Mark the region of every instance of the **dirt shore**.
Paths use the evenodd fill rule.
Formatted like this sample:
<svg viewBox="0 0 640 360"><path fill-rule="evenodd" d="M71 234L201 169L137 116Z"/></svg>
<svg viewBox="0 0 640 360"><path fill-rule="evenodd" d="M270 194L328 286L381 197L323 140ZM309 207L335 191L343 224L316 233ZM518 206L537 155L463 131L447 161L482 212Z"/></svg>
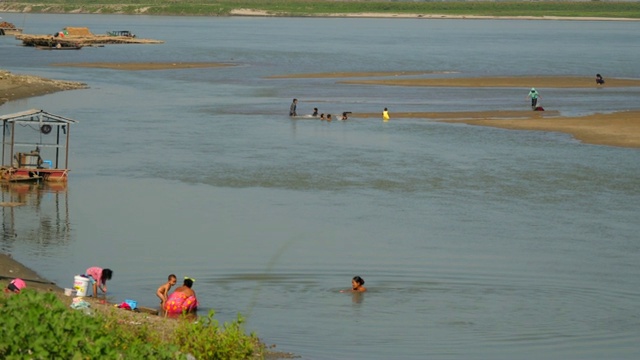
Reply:
<svg viewBox="0 0 640 360"><path fill-rule="evenodd" d="M88 87L86 84L82 83L59 80L53 80L35 76L14 74L0 69L0 106L8 101L30 97L39 96L59 91L79 89L83 89Z"/></svg>

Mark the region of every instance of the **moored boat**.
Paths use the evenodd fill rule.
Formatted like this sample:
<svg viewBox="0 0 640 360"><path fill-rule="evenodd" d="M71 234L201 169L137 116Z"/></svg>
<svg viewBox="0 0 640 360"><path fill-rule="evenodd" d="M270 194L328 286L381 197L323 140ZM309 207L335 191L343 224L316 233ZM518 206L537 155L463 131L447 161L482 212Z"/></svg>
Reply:
<svg viewBox="0 0 640 360"><path fill-rule="evenodd" d="M38 181L57 182L66 182L69 170L68 165L70 125L78 121L32 108L26 111L0 116L3 126L2 159L0 166L0 181L13 182Z"/></svg>

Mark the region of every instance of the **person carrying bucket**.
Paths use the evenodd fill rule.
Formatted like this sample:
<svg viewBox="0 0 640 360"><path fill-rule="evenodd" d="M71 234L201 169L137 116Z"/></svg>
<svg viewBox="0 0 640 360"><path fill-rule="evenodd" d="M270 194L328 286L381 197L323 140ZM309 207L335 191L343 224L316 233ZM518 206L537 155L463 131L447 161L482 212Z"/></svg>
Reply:
<svg viewBox="0 0 640 360"><path fill-rule="evenodd" d="M106 281L112 279L113 271L107 268L103 269L99 267L91 267L87 269L86 274L90 281L92 285L93 291L93 297L97 297L98 287L105 295L107 291Z"/></svg>

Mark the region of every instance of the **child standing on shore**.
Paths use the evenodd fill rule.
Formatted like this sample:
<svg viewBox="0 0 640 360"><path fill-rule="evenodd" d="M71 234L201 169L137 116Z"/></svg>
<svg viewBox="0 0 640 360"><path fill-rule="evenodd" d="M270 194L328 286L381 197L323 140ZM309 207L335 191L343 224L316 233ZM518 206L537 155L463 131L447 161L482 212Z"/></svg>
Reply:
<svg viewBox="0 0 640 360"><path fill-rule="evenodd" d="M164 308L164 305L166 301L167 301L168 293L172 286L176 284L177 280L177 278L175 274L170 274L168 277L168 281L157 289L156 295L160 298L161 302L161 308Z"/></svg>

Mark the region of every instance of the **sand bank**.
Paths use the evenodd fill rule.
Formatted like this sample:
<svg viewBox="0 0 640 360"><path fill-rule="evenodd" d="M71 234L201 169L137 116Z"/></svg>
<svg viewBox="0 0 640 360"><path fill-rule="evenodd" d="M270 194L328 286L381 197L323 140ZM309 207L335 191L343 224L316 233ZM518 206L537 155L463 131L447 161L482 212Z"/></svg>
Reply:
<svg viewBox="0 0 640 360"><path fill-rule="evenodd" d="M573 117L526 119L483 119L461 120L467 124L517 130L549 131L566 133L585 143L591 144L635 148L640 148L640 110L635 110L605 114L596 114L580 117Z"/></svg>
<svg viewBox="0 0 640 360"><path fill-rule="evenodd" d="M595 84L595 74L591 76L528 76L506 77L452 77L418 78L414 76L427 75L438 75L455 74L457 71L428 71L366 72L307 73L303 74L287 74L270 76L269 79L281 79L288 78L293 79L316 78L337 78L344 79L337 82L343 84L403 86L428 87L483 87L562 88L629 87L640 87L640 79L610 78L605 78L606 83L601 86ZM343 80L347 78L360 78L363 77L380 77L380 79L367 79Z"/></svg>
<svg viewBox="0 0 640 360"><path fill-rule="evenodd" d="M338 82L345 84L380 85L397 86L438 87L515 87L528 88L532 87L539 88L593 88L598 87L595 82L595 73L592 77L572 77L568 76L560 77L544 77L538 76L516 77L481 77L477 78L469 77L454 78L402 79L397 78L391 79L357 80L345 80ZM640 79L631 79L605 78L606 82L602 87L640 87Z"/></svg>
<svg viewBox="0 0 640 360"><path fill-rule="evenodd" d="M342 78L365 77L378 77L401 76L409 76L435 74L447 74L453 72L431 71L395 71L391 72L341 72L319 73L288 74L268 76L267 79L294 79L317 78Z"/></svg>
<svg viewBox="0 0 640 360"><path fill-rule="evenodd" d="M165 63L152 63L148 62L134 63L106 63L98 62L96 63L63 63L53 64L53 66L66 67L102 68L120 70L138 71L139 70L158 70L179 69L202 68L209 68L222 67L235 66L235 64L211 62L187 62Z"/></svg>
<svg viewBox="0 0 640 360"><path fill-rule="evenodd" d="M401 118L429 119L437 121L453 123L457 122L472 125L487 126L506 129L519 130L528 130L566 133L585 143L599 145L604 145L620 147L640 148L640 110L634 110L604 114L596 114L579 117L561 117L557 111L546 111L542 112L528 111L495 111L459 112L391 112L391 120ZM381 113L352 113L350 118L370 118L381 119Z"/></svg>
<svg viewBox="0 0 640 360"><path fill-rule="evenodd" d="M88 88L86 84L82 83L58 80L54 80L28 75L16 75L6 71L0 70L0 106L7 101L42 95L59 91Z"/></svg>

